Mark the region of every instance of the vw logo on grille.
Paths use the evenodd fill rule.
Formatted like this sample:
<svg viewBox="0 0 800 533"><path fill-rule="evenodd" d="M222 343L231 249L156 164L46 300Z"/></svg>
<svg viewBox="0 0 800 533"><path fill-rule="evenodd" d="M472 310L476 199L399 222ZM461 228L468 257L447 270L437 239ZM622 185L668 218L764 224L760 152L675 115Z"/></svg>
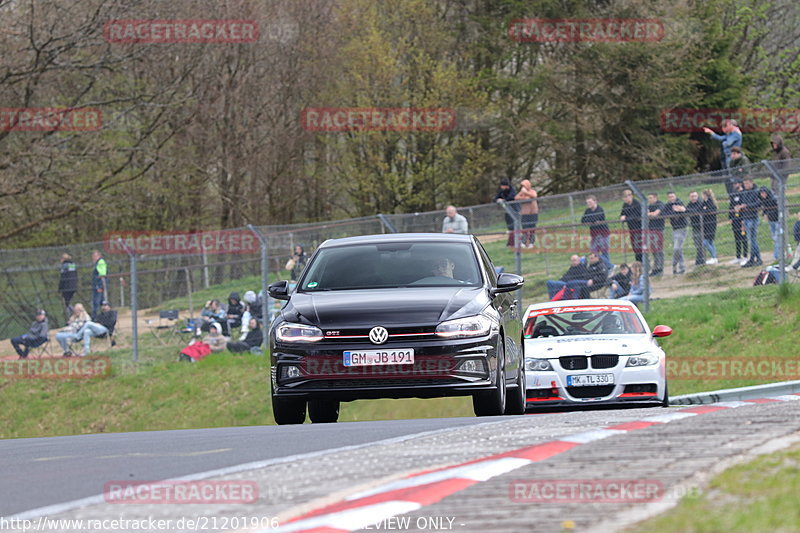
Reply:
<svg viewBox="0 0 800 533"><path fill-rule="evenodd" d="M382 344L386 342L388 338L388 333L387 329L381 326L376 326L371 329L369 333L369 338L372 343L377 344Z"/></svg>

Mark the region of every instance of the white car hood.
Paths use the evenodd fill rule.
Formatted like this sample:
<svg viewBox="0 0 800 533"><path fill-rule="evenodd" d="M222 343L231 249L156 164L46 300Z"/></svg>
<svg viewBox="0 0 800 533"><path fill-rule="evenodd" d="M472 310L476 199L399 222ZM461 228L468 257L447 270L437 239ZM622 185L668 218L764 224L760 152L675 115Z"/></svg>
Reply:
<svg viewBox="0 0 800 533"><path fill-rule="evenodd" d="M633 355L657 349L649 335L594 335L590 336L551 337L536 339L525 339L524 344L525 356L536 358L557 358L562 356L575 355L609 354L624 355Z"/></svg>

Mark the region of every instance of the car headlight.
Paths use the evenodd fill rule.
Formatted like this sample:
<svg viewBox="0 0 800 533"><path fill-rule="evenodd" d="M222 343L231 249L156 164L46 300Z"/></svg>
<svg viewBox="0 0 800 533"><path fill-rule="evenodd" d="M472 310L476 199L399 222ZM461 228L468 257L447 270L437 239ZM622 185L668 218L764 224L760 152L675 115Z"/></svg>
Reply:
<svg viewBox="0 0 800 533"><path fill-rule="evenodd" d="M319 328L315 326L293 323L284 323L277 327L276 334L277 339L284 342L317 342L323 338L323 333Z"/></svg>
<svg viewBox="0 0 800 533"><path fill-rule="evenodd" d="M627 367L647 366L657 364L659 360L658 354L648 353L644 353L637 355L629 356L626 366Z"/></svg>
<svg viewBox="0 0 800 533"><path fill-rule="evenodd" d="M525 358L525 366L526 370L531 371L549 371L553 370L552 366L549 360L545 359Z"/></svg>
<svg viewBox="0 0 800 533"><path fill-rule="evenodd" d="M439 324L435 331L437 336L449 338L456 338L482 336L487 335L492 327L492 321L488 318L482 315L476 315L469 317L446 321Z"/></svg>

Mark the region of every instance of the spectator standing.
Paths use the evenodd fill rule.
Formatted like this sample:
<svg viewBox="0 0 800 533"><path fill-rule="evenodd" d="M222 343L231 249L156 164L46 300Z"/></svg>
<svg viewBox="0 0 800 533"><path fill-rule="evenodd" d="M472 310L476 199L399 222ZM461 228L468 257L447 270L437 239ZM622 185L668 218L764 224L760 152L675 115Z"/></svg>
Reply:
<svg viewBox="0 0 800 533"><path fill-rule="evenodd" d="M642 245L641 222L641 204L634 198L633 193L630 189L623 190L623 203L620 215L620 220L626 223L629 231L630 240L636 261L642 261Z"/></svg>
<svg viewBox="0 0 800 533"><path fill-rule="evenodd" d="M686 213L687 209L683 203L674 192L669 191L663 214L668 217L673 231L673 248L672 269L673 275L685 273L685 262L683 248L688 230L688 223Z"/></svg>
<svg viewBox="0 0 800 533"><path fill-rule="evenodd" d="M786 267L787 269L791 268L795 270L800 269L800 212L795 215L798 219L795 223L793 227L793 235L796 245L794 255L791 262L791 265Z"/></svg>
<svg viewBox="0 0 800 533"><path fill-rule="evenodd" d="M45 309L41 309L37 311L35 319L32 323L28 332L20 336L16 337L10 339L11 344L18 355L20 359L26 359L29 353L30 348L35 348L47 342L49 335L49 329Z"/></svg>
<svg viewBox="0 0 800 533"><path fill-rule="evenodd" d="M758 191L755 187L751 178L745 178L743 183L744 189L742 192L742 204L736 206L742 217L744 228L749 242L750 252L750 258L742 266L743 268L755 266L759 266L763 264L760 254L760 248L758 242L759 210L761 206L761 200Z"/></svg>
<svg viewBox="0 0 800 533"><path fill-rule="evenodd" d="M748 172L746 167L752 164L748 157L743 153L740 147L736 146L731 148L730 171L734 179L744 179Z"/></svg>
<svg viewBox="0 0 800 533"><path fill-rule="evenodd" d="M710 188L702 191L702 208L703 212L702 221L702 226L703 244L710 254L710 258L706 260L706 264L718 264L717 254L714 243L716 234L717 224L717 212L718 208L715 196Z"/></svg>
<svg viewBox="0 0 800 533"><path fill-rule="evenodd" d="M643 302L645 298L645 293L644 289L645 283L643 268L643 264L637 261L631 264L631 284L629 293L621 298L622 299L636 303Z"/></svg>
<svg viewBox="0 0 800 533"><path fill-rule="evenodd" d="M656 193L652 193L647 196L648 204L649 230L647 236L647 249L652 253L654 260L653 270L651 271L650 276L660 276L663 272L664 255L663 248L664 215L665 205L663 202L659 201Z"/></svg>
<svg viewBox="0 0 800 533"><path fill-rule="evenodd" d="M515 201L516 191L508 178L503 178L500 182L499 186L494 198L494 202L501 204L507 202L511 202ZM514 229L514 217L506 211L504 215L507 228L507 246L512 247L514 246L514 237L513 233ZM510 204L510 207L516 211L520 208L517 204Z"/></svg>
<svg viewBox="0 0 800 533"><path fill-rule="evenodd" d="M290 277L291 281L296 281L302 272L307 262L308 258L304 250L303 246L298 244L294 248L293 254L286 264L286 269L290 271Z"/></svg>
<svg viewBox="0 0 800 533"><path fill-rule="evenodd" d="M462 215L458 214L456 209L452 204L446 208L446 215L443 220L442 229L442 233L447 233L468 234L468 220Z"/></svg>
<svg viewBox="0 0 800 533"><path fill-rule="evenodd" d="M772 138L771 142L772 152L771 160L774 162L774 166L786 180L788 173L784 172L787 167L787 163L785 160L791 159L791 152L784 146L784 142L781 136L776 134ZM778 195L777 181L775 177L771 177L771 188L774 194Z"/></svg>
<svg viewBox="0 0 800 533"><path fill-rule="evenodd" d="M91 320L86 322L76 335L78 341L83 340L84 345L83 356L89 355L90 351L91 337L101 337L105 335L112 335L117 322L117 311L112 309L108 301L102 302L100 312L94 321ZM112 338L112 347L116 344Z"/></svg>
<svg viewBox="0 0 800 533"><path fill-rule="evenodd" d="M96 317L103 301L107 300L107 264L99 250L94 250L92 254L92 260L94 264L92 275L92 317Z"/></svg>
<svg viewBox="0 0 800 533"><path fill-rule="evenodd" d="M721 158L722 168L730 168L731 156L731 149L734 147L741 147L742 143L742 135L736 120L730 119L723 120L722 130L724 135L717 134L709 128L703 128L704 132L711 135L711 138L721 143Z"/></svg>
<svg viewBox="0 0 800 533"><path fill-rule="evenodd" d="M775 261L779 261L781 253L779 239L779 216L777 200L771 190L762 186L759 190L759 194L762 210L767 220L770 230L771 237L773 242L773 255Z"/></svg>
<svg viewBox="0 0 800 533"><path fill-rule="evenodd" d="M631 282L631 269L626 263L622 263L619 268L619 272L612 277L611 280L609 290L609 297L613 299L620 298L628 294L630 290Z"/></svg>
<svg viewBox="0 0 800 533"><path fill-rule="evenodd" d="M748 245L747 236L739 206L743 205L743 189L741 181L737 180L732 185L732 190L729 196L729 218L731 221L731 228L734 236L736 256L730 263L743 265L748 259Z"/></svg>
<svg viewBox="0 0 800 533"><path fill-rule="evenodd" d="M570 266L559 280L547 280L546 284L550 301L562 288L567 288L578 294L586 287L589 286L589 281L591 276L589 271L578 255L572 255L570 259Z"/></svg>
<svg viewBox="0 0 800 533"><path fill-rule="evenodd" d="M530 181L526 179L521 181L521 186L520 191L516 194L515 199L520 202L520 209L522 232L521 241L521 245L532 248L535 242L535 229L538 223L538 216L539 212L538 203L538 194L532 186Z"/></svg>
<svg viewBox="0 0 800 533"><path fill-rule="evenodd" d="M595 195L589 195L586 199L587 208L584 213L581 219L581 224L589 224L590 238L590 252L597 253L605 265L608 270L612 270L614 266L611 262L609 257L610 239L610 232L608 224L605 221L605 214L603 208L598 205Z"/></svg>
<svg viewBox="0 0 800 533"><path fill-rule="evenodd" d="M90 319L82 303L76 303L73 308L73 312L66 327L55 335L56 340L62 348L64 357L69 357L73 355L69 345L74 342L80 339L78 333Z"/></svg>
<svg viewBox="0 0 800 533"><path fill-rule="evenodd" d="M59 284L58 289L63 299L65 311L65 317L69 317L72 312L70 302L72 298L77 290L78 282L78 278L77 267L69 253L62 254L59 272Z"/></svg>
<svg viewBox="0 0 800 533"><path fill-rule="evenodd" d="M686 205L686 211L689 216L689 221L692 231L693 242L696 252L695 265L705 265L705 249L703 241L703 203L700 199L699 194L695 191L689 192L689 201Z"/></svg>

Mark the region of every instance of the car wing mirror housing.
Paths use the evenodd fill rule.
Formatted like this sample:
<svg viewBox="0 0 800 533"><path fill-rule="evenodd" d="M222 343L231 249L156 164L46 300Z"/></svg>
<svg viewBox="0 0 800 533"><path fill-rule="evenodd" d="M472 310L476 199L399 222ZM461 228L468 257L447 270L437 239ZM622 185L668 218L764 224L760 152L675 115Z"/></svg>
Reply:
<svg viewBox="0 0 800 533"><path fill-rule="evenodd" d="M281 300L289 300L289 282L285 280L281 280L273 283L268 286L268 293L270 297Z"/></svg>
<svg viewBox="0 0 800 533"><path fill-rule="evenodd" d="M672 334L673 330L669 327L664 325L657 325L654 329L652 333L653 337L666 337Z"/></svg>
<svg viewBox="0 0 800 533"><path fill-rule="evenodd" d="M501 273L498 277L497 286L491 289L491 293L494 295L499 293L510 292L520 289L524 283L524 277L511 273Z"/></svg>

